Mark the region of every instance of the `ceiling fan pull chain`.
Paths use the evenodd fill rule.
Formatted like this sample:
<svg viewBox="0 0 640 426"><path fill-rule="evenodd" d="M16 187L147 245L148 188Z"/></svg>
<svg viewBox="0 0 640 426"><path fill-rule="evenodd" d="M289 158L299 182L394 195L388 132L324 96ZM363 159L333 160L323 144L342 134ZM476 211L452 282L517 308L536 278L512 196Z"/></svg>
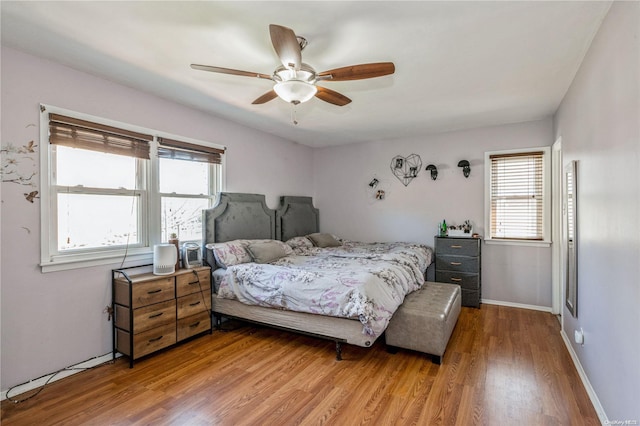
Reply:
<svg viewBox="0 0 640 426"><path fill-rule="evenodd" d="M296 104L292 102L291 103L291 118L292 122L294 125L298 125L298 122L296 118Z"/></svg>

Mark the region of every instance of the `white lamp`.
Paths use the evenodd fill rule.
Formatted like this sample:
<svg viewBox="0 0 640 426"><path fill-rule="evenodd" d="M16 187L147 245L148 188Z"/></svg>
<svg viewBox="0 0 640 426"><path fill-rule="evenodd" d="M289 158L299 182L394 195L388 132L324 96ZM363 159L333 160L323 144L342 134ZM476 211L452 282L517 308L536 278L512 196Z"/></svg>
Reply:
<svg viewBox="0 0 640 426"><path fill-rule="evenodd" d="M305 102L311 99L317 93L317 87L313 84L297 79L292 79L285 81L279 82L274 85L274 90L280 98L290 103L297 104Z"/></svg>
<svg viewBox="0 0 640 426"><path fill-rule="evenodd" d="M157 245L154 245L153 258L153 275L167 275L175 273L175 265L177 261L177 250L175 244L161 244Z"/></svg>

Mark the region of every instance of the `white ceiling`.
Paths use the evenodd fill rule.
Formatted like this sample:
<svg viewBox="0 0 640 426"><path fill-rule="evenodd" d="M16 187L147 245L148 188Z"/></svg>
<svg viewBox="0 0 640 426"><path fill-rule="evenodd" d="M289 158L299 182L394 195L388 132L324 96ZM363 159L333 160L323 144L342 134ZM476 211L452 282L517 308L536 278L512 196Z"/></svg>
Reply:
<svg viewBox="0 0 640 426"><path fill-rule="evenodd" d="M542 119L555 113L609 7L611 2L575 1L553 2L401 2L397 1L315 2L129 2L1 1L2 44L126 85L313 147L377 140L417 137L429 133ZM291 106L279 99L258 106L250 102L272 88L269 80L202 72L190 69L191 62L269 74L280 64L269 39L268 25L273 23L289 27L309 41L302 59L319 71L360 63L394 61L396 74L369 80L321 83L351 98L354 102L341 108L315 99L296 107L298 126L291 124Z"/></svg>

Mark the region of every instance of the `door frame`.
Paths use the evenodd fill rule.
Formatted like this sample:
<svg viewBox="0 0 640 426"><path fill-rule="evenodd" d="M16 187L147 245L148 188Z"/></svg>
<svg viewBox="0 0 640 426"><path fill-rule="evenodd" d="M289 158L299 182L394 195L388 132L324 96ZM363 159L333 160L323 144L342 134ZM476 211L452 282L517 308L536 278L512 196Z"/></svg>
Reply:
<svg viewBox="0 0 640 426"><path fill-rule="evenodd" d="M562 138L559 136L552 146L552 272L552 313L557 315L561 323L562 310L564 296L563 292L564 284L564 264L562 231L563 207L563 201L562 180L563 172L562 149Z"/></svg>

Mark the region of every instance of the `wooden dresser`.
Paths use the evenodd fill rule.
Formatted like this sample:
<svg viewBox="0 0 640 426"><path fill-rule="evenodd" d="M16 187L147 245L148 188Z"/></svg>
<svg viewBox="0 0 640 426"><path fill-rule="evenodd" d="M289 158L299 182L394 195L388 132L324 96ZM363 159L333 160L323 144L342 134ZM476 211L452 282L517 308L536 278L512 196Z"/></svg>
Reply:
<svg viewBox="0 0 640 426"><path fill-rule="evenodd" d="M170 275L155 275L151 273L129 274L128 270L133 270L137 268L116 269L112 271L113 319L113 357L118 352L128 356L132 368L134 360L201 333L212 331L211 312L211 278L210 267L206 266L192 269L181 269Z"/></svg>
<svg viewBox="0 0 640 426"><path fill-rule="evenodd" d="M479 307L481 298L481 238L447 237L443 237L435 236L435 281L444 283L457 284L461 286L462 294L462 306Z"/></svg>

